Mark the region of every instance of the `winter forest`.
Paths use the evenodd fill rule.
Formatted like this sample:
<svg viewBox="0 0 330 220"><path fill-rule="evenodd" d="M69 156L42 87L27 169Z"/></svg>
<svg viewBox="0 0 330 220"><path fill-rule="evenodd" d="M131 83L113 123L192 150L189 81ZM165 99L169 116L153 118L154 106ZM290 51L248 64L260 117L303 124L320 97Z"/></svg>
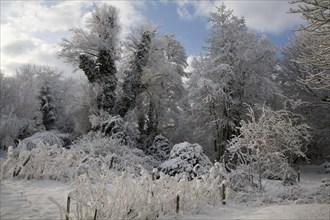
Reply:
<svg viewBox="0 0 330 220"><path fill-rule="evenodd" d="M69 38L63 38L58 44L61 48L55 55L83 73L85 78L79 79L66 77L57 66L27 64L19 67L13 76L0 72L0 213L1 219L227 219L330 219L330 2L326 0L295 0L287 11L301 16L305 23L295 31L295 35L280 51L263 35L258 34L248 28L245 19L223 4L208 16L209 31L205 45L206 54L194 57L188 72L187 55L184 47L174 34L164 32L151 21L136 25L123 37L117 8L106 3L94 3L90 14L83 22L85 27L72 27Z"/></svg>

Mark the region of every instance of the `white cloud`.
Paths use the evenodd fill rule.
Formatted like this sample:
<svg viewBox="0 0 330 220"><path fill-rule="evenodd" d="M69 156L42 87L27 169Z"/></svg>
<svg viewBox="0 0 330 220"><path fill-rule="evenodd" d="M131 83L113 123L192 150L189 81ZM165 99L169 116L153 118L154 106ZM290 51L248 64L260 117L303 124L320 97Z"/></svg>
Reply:
<svg viewBox="0 0 330 220"><path fill-rule="evenodd" d="M59 50L58 43L63 37L69 37L69 29L73 27L82 27L85 19L92 7L93 2L85 1L58 1L54 2L40 1L23 1L18 2L14 1L1 2L1 69L5 74L10 75L14 74L16 69L24 64L29 64L48 65L55 66L62 70L67 74L71 74L74 68L55 57L58 50ZM123 33L127 33L129 29L134 23L142 21L143 17L139 11L143 6L142 2L106 1L105 3L113 5L119 9L120 17L120 21ZM98 5L103 2L97 2Z"/></svg>
<svg viewBox="0 0 330 220"><path fill-rule="evenodd" d="M141 22L145 19L139 11L142 7L143 9L144 5L142 1L115 1L111 2L110 0L109 4L114 6L118 8L119 10L120 15L119 19L121 24L123 28L123 33L127 33L129 28L132 26L136 25Z"/></svg>
<svg viewBox="0 0 330 220"><path fill-rule="evenodd" d="M65 30L69 27L80 24L81 22L81 15L83 12L84 5L87 2L73 1L65 1L60 3L56 5L49 5L43 4L39 1L25 1L21 2L8 2L2 6L2 10L1 10L3 19L2 23L10 24L15 27L20 27L20 32L30 32L28 33L39 31L52 31Z"/></svg>
<svg viewBox="0 0 330 220"><path fill-rule="evenodd" d="M279 34L283 32L294 28L298 25L302 23L302 19L298 15L294 14L288 14L289 9L291 6L287 1L273 0L266 0L262 1L254 0L229 0L225 1L179 1L177 4L177 10L178 14L182 19L191 20L195 19L199 17L208 17L210 12L216 12L216 7L223 3L229 8L233 10L235 15L240 16L244 16L248 27L257 31L270 33L275 34Z"/></svg>

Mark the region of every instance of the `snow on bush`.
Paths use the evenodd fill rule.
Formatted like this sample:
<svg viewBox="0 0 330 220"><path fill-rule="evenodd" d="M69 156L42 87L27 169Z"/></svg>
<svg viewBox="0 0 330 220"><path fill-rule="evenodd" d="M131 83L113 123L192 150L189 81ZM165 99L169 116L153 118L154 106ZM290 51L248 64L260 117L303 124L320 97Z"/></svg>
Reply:
<svg viewBox="0 0 330 220"><path fill-rule="evenodd" d="M8 171L6 176L10 175L21 178L28 179L47 179L63 181L68 181L73 179L75 174L76 169L78 162L75 152L71 150L59 147L54 146L50 146L41 141L39 141L33 148L29 149L25 148L21 148L18 152L14 152L19 156L12 158L12 166L6 171ZM10 156L8 151L8 158Z"/></svg>
<svg viewBox="0 0 330 220"><path fill-rule="evenodd" d="M117 115L111 115L106 112L102 111L101 110L100 115L93 115L89 116L93 131L100 131L103 135L108 136L119 141L121 145L127 145L131 146L134 145L134 138L132 138L127 134L135 133L131 130L133 126L127 126L127 123L124 122L123 118Z"/></svg>
<svg viewBox="0 0 330 220"><path fill-rule="evenodd" d="M169 159L171 148L170 144L168 139L161 135L157 135L154 140L152 145L146 150L146 154L148 155L152 155L157 161L162 162L167 161L165 160Z"/></svg>
<svg viewBox="0 0 330 220"><path fill-rule="evenodd" d="M151 175L144 169L140 166L140 177L137 179L130 169L126 170L119 175L105 168L100 174L86 172L75 179L74 189L69 195L74 201L75 207L71 209L70 218L85 219L90 219L94 217L96 212L96 219L154 219L162 216L166 216L178 214L199 214L207 206L215 206L222 203L221 191L221 187L224 183L219 169L220 165L216 164L210 171L198 178L188 181L188 178L182 178L179 182L176 178L161 173L160 178L156 179L155 177L157 170L155 169ZM65 207L61 206L63 216Z"/></svg>
<svg viewBox="0 0 330 220"><path fill-rule="evenodd" d="M211 168L212 164L208 157L204 154L201 146L197 144L191 144L187 142L174 145L172 150L171 150L169 159L163 163L159 165L158 170L168 175L173 176L177 176L179 179L185 176L189 179L192 179L194 177L205 173Z"/></svg>
<svg viewBox="0 0 330 220"><path fill-rule="evenodd" d="M41 142L46 145L53 146L62 147L68 144L69 140L69 139L68 135L62 133L56 130L52 130L48 131L45 131L36 133L33 135L21 141L17 147L20 150L31 150L36 147L39 142Z"/></svg>
<svg viewBox="0 0 330 220"><path fill-rule="evenodd" d="M324 172L326 173L330 173L330 162L326 162L322 164L321 167L322 167Z"/></svg>
<svg viewBox="0 0 330 220"><path fill-rule="evenodd" d="M104 167L113 170L117 172L121 172L129 168L133 169L135 175L139 175L140 165L141 165L150 172L159 163L150 156L146 156L142 150L136 148L132 148L121 144L118 140L107 137L87 135L82 138L72 145L67 149L61 147L51 146L47 143L62 143L56 135L44 135L49 132L43 132L42 138L46 136L48 141L42 139L34 138L28 141L24 141L15 151L14 161L10 171L13 175L21 178L34 179L49 179L63 181L71 181L77 176L81 175L89 171L96 173L101 173Z"/></svg>
<svg viewBox="0 0 330 220"><path fill-rule="evenodd" d="M241 121L240 134L232 139L228 146L228 149L232 157L231 162L234 163L236 171L232 171L231 183L231 187L235 189L244 189L247 185L262 188L262 179L266 178L275 179L280 179L291 182L295 180L295 174L292 165L293 157L299 157L306 158L302 147L310 140L309 127L305 124L301 122L301 117L286 110L282 110L274 111L267 107L263 106L256 106L257 113L250 106L248 114L250 121Z"/></svg>
<svg viewBox="0 0 330 220"><path fill-rule="evenodd" d="M1 180L5 179L7 175L9 170L11 170L11 168L15 166L14 151L12 146L9 146L7 152L7 157L6 162L5 160L3 164L1 164L0 168L1 166L0 180Z"/></svg>
<svg viewBox="0 0 330 220"><path fill-rule="evenodd" d="M109 167L111 162L112 169L120 172L124 170L128 167L130 167L134 170L139 170L137 166L141 165L150 172L157 165L157 161L156 161L150 156L146 156L142 150L136 148L132 148L125 145L123 145L121 141L112 137L104 137L97 134L94 138L90 135L86 135L81 139L70 147L77 152L82 155L88 160L92 161L96 159L103 161L98 164L104 163Z"/></svg>

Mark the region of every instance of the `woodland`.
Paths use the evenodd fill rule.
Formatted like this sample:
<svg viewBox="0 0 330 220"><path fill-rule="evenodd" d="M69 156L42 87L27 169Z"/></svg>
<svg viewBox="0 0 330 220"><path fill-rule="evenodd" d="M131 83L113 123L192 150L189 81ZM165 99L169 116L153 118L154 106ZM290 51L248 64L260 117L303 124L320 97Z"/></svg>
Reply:
<svg viewBox="0 0 330 220"><path fill-rule="evenodd" d="M298 191L296 195L283 193L300 182L301 167L310 164L321 165L323 174L330 172L330 2L325 0L295 0L290 13L299 13L306 22L278 55L276 47L266 38L248 29L243 17L238 17L223 4L209 15L210 30L207 39L206 54L194 57L189 72L185 49L172 33L162 33L152 22L136 25L124 39L120 33L119 14L116 8L107 4L95 4L90 17L85 20L85 28L70 28L70 37L61 39L57 56L85 74L81 80L66 77L56 66L42 66L27 64L19 67L13 76L0 75L0 147L5 156L1 162L1 181L48 180L70 183L73 189L69 194L66 208L52 197L50 201L58 207L63 218L71 219L150 219L177 214L199 214L205 205L218 206L233 201L237 204L256 199L265 203L275 203L308 198ZM330 184L329 177L313 196L321 203L330 204L327 194ZM268 181L281 185L281 195L265 197ZM70 199L74 201L76 208L70 210Z"/></svg>

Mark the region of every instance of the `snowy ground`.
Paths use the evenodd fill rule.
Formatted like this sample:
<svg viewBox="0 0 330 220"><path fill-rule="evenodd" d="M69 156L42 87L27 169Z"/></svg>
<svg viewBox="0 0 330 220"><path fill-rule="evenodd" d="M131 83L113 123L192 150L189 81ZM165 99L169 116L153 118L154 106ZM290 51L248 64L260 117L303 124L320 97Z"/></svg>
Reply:
<svg viewBox="0 0 330 220"><path fill-rule="evenodd" d="M61 204L66 204L66 198L68 194L71 189L70 185L59 182L45 180L41 181L33 180L6 180L1 183L0 193L1 209L0 208L1 215L0 220L11 219L59 219L59 211L55 204L51 203L48 197L52 196L56 200Z"/></svg>
<svg viewBox="0 0 330 220"><path fill-rule="evenodd" d="M330 205L323 203L325 198L330 198L329 187L324 191L325 195L320 195L320 184L322 179L329 178L329 174L322 174L317 172L320 168L317 166L307 166L302 169L302 178L299 184L301 191L297 194L302 195L302 199L298 198L296 201L292 200L286 202L276 203L265 205L259 205L246 203L240 204L230 201L225 206L205 208L199 215L192 216L188 215L166 216L161 219L256 219L330 219ZM44 180L26 180L6 179L1 182L0 189L0 220L11 219L60 219L60 215L56 205L50 202L49 197L52 197L62 205L65 205L67 196L72 187L68 184L54 181ZM267 194L270 196L282 191L280 188L274 189L277 183L273 182L266 185Z"/></svg>
<svg viewBox="0 0 330 220"><path fill-rule="evenodd" d="M270 219L299 219L303 220L310 219L329 219L329 205L323 204L303 204L301 205L292 204L288 205L275 205L259 207L252 207L232 206L232 205L215 208L206 209L204 214L192 216L187 215L172 217L178 219L250 219L248 220L259 219L265 220ZM166 220L170 217L165 217Z"/></svg>

